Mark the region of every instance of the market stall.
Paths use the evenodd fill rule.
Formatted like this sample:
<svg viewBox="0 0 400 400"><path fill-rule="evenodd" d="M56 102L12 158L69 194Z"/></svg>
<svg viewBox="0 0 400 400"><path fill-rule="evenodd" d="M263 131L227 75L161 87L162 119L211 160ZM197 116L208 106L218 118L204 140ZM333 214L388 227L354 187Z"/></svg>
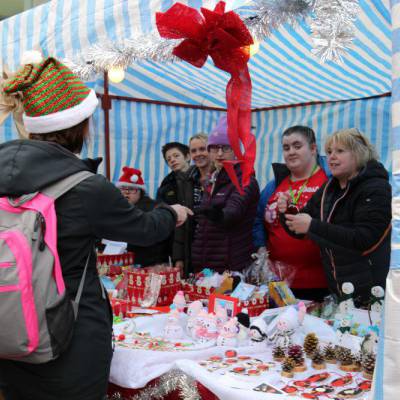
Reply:
<svg viewBox="0 0 400 400"><path fill-rule="evenodd" d="M262 43L260 53L251 59L250 66L253 82L252 120L258 145L256 169L262 186L267 179L267 165L281 158L279 151L279 133L288 126L300 123L313 126L318 133L318 143L322 143L327 135L338 128L358 125L377 147L383 161L389 169L393 159L394 209L392 269L389 278L386 315L396 315L398 253L397 173L399 169L397 162L397 113L393 114L393 136L390 136L390 103L397 100L397 73L394 82L392 97L388 94L391 90L391 44L389 2L363 2L356 23L354 47L342 55L343 65L330 62L323 64L311 53L312 44L309 40L309 25L303 21L295 28L287 24L280 26ZM108 123L102 110L98 110L94 120L94 139L85 155L108 155L111 167L110 178L115 181L122 165L132 164L144 171L152 193L167 170L159 153L160 145L170 140L186 140L192 134L202 130L208 131L225 108L224 93L227 76L214 68L209 61L200 72L182 63L159 63L149 51L154 40L149 35L149 43L141 44L148 61L136 57L140 62L129 67L125 81L110 87L112 109ZM77 65L86 66L87 53L105 65L116 56L114 46L108 55L101 46L96 50L93 45L130 38L130 49L154 29L154 12L168 9L172 1L134 1L102 2L98 8L95 1L76 2L74 1L54 1L0 23L2 34L0 38L3 66L6 62L12 69L18 65L25 49L40 48L44 53L71 60ZM386 317L384 334L387 341L381 341L376 379L376 400L389 399L396 387L395 370L397 352L392 350L399 336L394 319ZM156 377L173 367L183 368L208 387L213 387L214 378L210 378L210 373L193 364L193 360L172 362L172 357L167 369L158 370L151 376ZM9 140L17 136L10 119L0 130L1 140ZM396 42L398 6L394 1L392 14ZM188 1L183 3L196 7L203 5L213 7L215 2ZM93 80L93 84L101 96L104 86L104 80ZM281 11L279 22L290 21L293 15ZM109 149L104 140L104 125L109 125ZM115 360L124 359L125 349L117 349ZM235 6L248 5L246 1L236 1ZM128 384L117 375L116 383ZM252 11L245 7L242 13L251 15ZM328 102L323 104L305 104L311 102ZM34 28L37 18L42 22ZM394 71L398 67L394 56ZM262 13L259 7L253 14ZM121 51L121 59L127 56ZM149 381L138 381L143 385ZM390 152L395 149L393 158Z"/></svg>

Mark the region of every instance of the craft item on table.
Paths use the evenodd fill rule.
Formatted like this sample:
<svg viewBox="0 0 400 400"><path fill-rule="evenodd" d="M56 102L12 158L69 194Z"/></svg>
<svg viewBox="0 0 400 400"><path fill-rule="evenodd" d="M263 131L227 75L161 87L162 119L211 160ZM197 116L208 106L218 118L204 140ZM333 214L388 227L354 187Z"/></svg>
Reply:
<svg viewBox="0 0 400 400"><path fill-rule="evenodd" d="M208 343L212 345L216 344L218 336L218 332L217 327L216 318L215 314L211 313L207 313L202 310L197 317L200 318L200 324L195 326L195 331L194 336L197 341L201 343Z"/></svg>
<svg viewBox="0 0 400 400"><path fill-rule="evenodd" d="M236 350L226 350L225 353L225 357L230 358L237 357L237 353Z"/></svg>
<svg viewBox="0 0 400 400"><path fill-rule="evenodd" d="M242 301L246 301L251 298L256 289L256 286L241 281L229 296L237 298Z"/></svg>
<svg viewBox="0 0 400 400"><path fill-rule="evenodd" d="M208 268L204 268L198 276L196 283L197 286L202 286L208 288L212 288L210 287L216 288L220 287L221 284L224 279L224 275L222 275L216 272L214 272L210 269Z"/></svg>
<svg viewBox="0 0 400 400"><path fill-rule="evenodd" d="M233 278L228 272L224 272L222 276L223 278L221 284L216 288L215 293L223 294L232 292L233 288Z"/></svg>
<svg viewBox="0 0 400 400"><path fill-rule="evenodd" d="M371 288L371 292L370 303L369 308L371 312L370 315L371 321L372 319L372 324L379 325L381 320L382 313L384 302L384 297L385 293L384 289L380 286L375 286Z"/></svg>
<svg viewBox="0 0 400 400"><path fill-rule="evenodd" d="M353 372L357 372L361 371L362 367L362 359L363 355L362 351L360 351L356 354L353 354Z"/></svg>
<svg viewBox="0 0 400 400"><path fill-rule="evenodd" d="M325 359L324 358L323 354L319 348L317 348L312 354L312 366L313 368L318 370L325 369L326 367Z"/></svg>
<svg viewBox="0 0 400 400"><path fill-rule="evenodd" d="M305 337L303 345L304 349L304 351L307 357L311 358L318 347L319 341L315 333L311 332L313 333L308 333Z"/></svg>
<svg viewBox="0 0 400 400"><path fill-rule="evenodd" d="M340 364L339 368L344 371L349 372L354 370L353 361L353 356L350 349L343 347L338 347L338 348L336 352L336 356Z"/></svg>
<svg viewBox="0 0 400 400"><path fill-rule="evenodd" d="M277 394L284 394L285 392L281 391L283 390L278 389L271 385L267 383L263 383L252 389L255 391L264 393Z"/></svg>
<svg viewBox="0 0 400 400"><path fill-rule="evenodd" d="M338 302L338 310L341 315L344 316L352 313L352 311L355 307L353 298L354 290L354 285L350 282L346 282L342 284L342 295L339 297Z"/></svg>
<svg viewBox="0 0 400 400"><path fill-rule="evenodd" d="M295 395L299 390L298 388L292 385L285 385L281 390L285 393L289 395Z"/></svg>
<svg viewBox="0 0 400 400"><path fill-rule="evenodd" d="M324 347L323 352L324 358L327 363L330 364L336 364L337 361L336 357L336 353L335 349L330 342Z"/></svg>
<svg viewBox="0 0 400 400"><path fill-rule="evenodd" d="M294 372L303 372L308 369L307 368L305 363L304 354L302 347L299 345L293 345L289 346L287 351L287 355L294 360L295 363Z"/></svg>
<svg viewBox="0 0 400 400"><path fill-rule="evenodd" d="M269 339L275 346L279 346L285 349L292 344L292 337L296 329L298 329L302 321L299 312L294 306L288 308L279 315L272 321L268 327L267 334Z"/></svg>
<svg viewBox="0 0 400 400"><path fill-rule="evenodd" d="M157 304L157 300L160 292L162 281L162 276L154 273L151 273L149 277L145 281L145 287L143 297L139 302L140 306L146 308L154 306Z"/></svg>
<svg viewBox="0 0 400 400"><path fill-rule="evenodd" d="M347 388L342 390L335 394L335 397L341 399L349 399L359 397L363 392L363 390L358 387L354 387L356 388Z"/></svg>
<svg viewBox="0 0 400 400"><path fill-rule="evenodd" d="M198 300L189 304L187 311L188 318L187 321L186 329L187 333L190 337L193 337L193 331L195 327L196 323L196 319L199 313L203 310L203 306L201 302Z"/></svg>
<svg viewBox="0 0 400 400"><path fill-rule="evenodd" d="M336 327L337 344L343 347L347 347L358 351L357 344L359 348L359 339L355 340L354 336L351 334L351 330L353 315L345 314L341 319L337 325L336 323L337 329Z"/></svg>
<svg viewBox="0 0 400 400"><path fill-rule="evenodd" d="M163 337L167 339L178 339L178 340L184 337L184 332L181 324L180 317L180 313L175 309L169 313L165 326L164 325Z"/></svg>
<svg viewBox="0 0 400 400"><path fill-rule="evenodd" d="M275 282L269 282L269 290L270 296L276 304L277 306L282 307L295 304L298 302L293 293L290 289L285 281L279 281Z"/></svg>
<svg viewBox="0 0 400 400"><path fill-rule="evenodd" d="M333 319L337 309L337 304L335 301L334 297L331 295L325 297L323 302L321 305L321 311L320 318L327 319L325 320Z"/></svg>
<svg viewBox="0 0 400 400"><path fill-rule="evenodd" d="M175 295L173 299L173 304L179 312L184 312L184 310L187 304L186 303L186 302L183 291L179 290Z"/></svg>
<svg viewBox="0 0 400 400"><path fill-rule="evenodd" d="M379 328L376 326L371 326L370 328L369 326L367 333L364 337L361 344L361 350L363 354L367 353L371 353L376 354L377 352L378 345L379 339Z"/></svg>
<svg viewBox="0 0 400 400"><path fill-rule="evenodd" d="M237 336L238 344L240 346L244 346L248 344L249 335L250 319L248 313L248 311L245 307L240 313L236 314L236 316L238 323L238 328L239 328Z"/></svg>
<svg viewBox="0 0 400 400"><path fill-rule="evenodd" d="M217 326L218 331L220 332L224 324L228 321L228 317L226 309L220 304L222 303L217 302L216 304L215 302L214 311L216 316Z"/></svg>
<svg viewBox="0 0 400 400"><path fill-rule="evenodd" d="M269 262L268 251L265 251L261 253L255 253L251 255L254 261L247 267L243 271L245 281L253 285L259 286L270 281L276 281L280 279L274 274L269 266Z"/></svg>
<svg viewBox="0 0 400 400"><path fill-rule="evenodd" d="M254 318L250 325L249 330L250 344L252 345L260 343L266 340L267 338L267 324L264 318L262 317L258 317Z"/></svg>
<svg viewBox="0 0 400 400"><path fill-rule="evenodd" d="M359 383L358 382L358 387L364 391L370 391L372 386L372 381L370 380L364 380Z"/></svg>
<svg viewBox="0 0 400 400"><path fill-rule="evenodd" d="M208 302L208 311L216 313L216 305L218 304L224 308L225 308L228 317L235 317L239 310L239 300L236 298L228 296L215 293L211 293L209 297Z"/></svg>
<svg viewBox="0 0 400 400"><path fill-rule="evenodd" d="M335 389L328 385L320 385L310 388L306 389L302 394L302 397L309 398L319 399L319 396L322 396L326 394L333 393ZM306 396L309 395L311 396ZM313 396L315 397L310 397Z"/></svg>
<svg viewBox="0 0 400 400"><path fill-rule="evenodd" d="M136 332L136 325L133 319L130 318L125 322L123 327L122 330L122 334L126 335L125 336L125 340L128 341L132 341L133 338Z"/></svg>
<svg viewBox="0 0 400 400"><path fill-rule="evenodd" d="M236 347L237 345L238 322L236 317L229 319L223 326L221 331L217 339L217 345L220 346L225 346Z"/></svg>
<svg viewBox="0 0 400 400"><path fill-rule="evenodd" d="M289 357L285 357L281 365L282 370L281 373L282 376L287 378L291 378L295 375L294 374L295 363L293 359Z"/></svg>
<svg viewBox="0 0 400 400"><path fill-rule="evenodd" d="M280 362L283 361L286 355L285 356L285 351L282 347L278 346L275 346L272 351L273 360L276 361Z"/></svg>
<svg viewBox="0 0 400 400"><path fill-rule="evenodd" d="M342 387L350 384L353 382L353 378L352 374L346 374L346 375L336 379L330 382L330 385L334 387Z"/></svg>
<svg viewBox="0 0 400 400"><path fill-rule="evenodd" d="M363 355L362 361L362 365L363 377L370 380L373 378L374 368L375 370L376 355L373 353L367 353Z"/></svg>

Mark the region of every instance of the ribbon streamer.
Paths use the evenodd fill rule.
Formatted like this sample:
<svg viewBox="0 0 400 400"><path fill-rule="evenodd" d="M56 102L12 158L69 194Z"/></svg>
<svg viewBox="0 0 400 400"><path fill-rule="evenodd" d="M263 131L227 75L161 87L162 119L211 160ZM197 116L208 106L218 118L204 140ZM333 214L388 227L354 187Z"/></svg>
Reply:
<svg viewBox="0 0 400 400"><path fill-rule="evenodd" d="M169 39L185 39L173 49L173 55L199 68L203 66L210 55L216 67L229 73L231 77L226 88L228 131L229 140L237 160L235 163L240 163L242 174L241 186L231 162L225 162L224 166L231 180L242 195L244 192L242 187L248 186L251 176L254 172L254 164L256 153L256 144L255 137L251 133L251 80L247 65L249 58L249 47L253 42L252 36L243 22L237 14L231 11L225 13L225 2L220 1L212 11L201 7L201 14L195 9L179 3L175 4L164 13L156 12L156 24L161 37Z"/></svg>

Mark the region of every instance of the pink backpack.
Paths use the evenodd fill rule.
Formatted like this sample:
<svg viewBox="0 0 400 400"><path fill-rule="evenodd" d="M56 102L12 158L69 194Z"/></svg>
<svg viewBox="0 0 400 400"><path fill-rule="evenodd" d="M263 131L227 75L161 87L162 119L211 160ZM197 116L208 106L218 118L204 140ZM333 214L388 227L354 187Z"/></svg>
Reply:
<svg viewBox="0 0 400 400"><path fill-rule="evenodd" d="M0 359L10 359L33 363L44 363L57 358L68 345L72 336L89 260L88 256L77 294L74 300L69 299L65 287L57 247L57 222L55 210L55 200L93 174L89 172L82 171L68 177L38 192L22 196L16 199L0 196L0 319L1 323L0 336Z"/></svg>

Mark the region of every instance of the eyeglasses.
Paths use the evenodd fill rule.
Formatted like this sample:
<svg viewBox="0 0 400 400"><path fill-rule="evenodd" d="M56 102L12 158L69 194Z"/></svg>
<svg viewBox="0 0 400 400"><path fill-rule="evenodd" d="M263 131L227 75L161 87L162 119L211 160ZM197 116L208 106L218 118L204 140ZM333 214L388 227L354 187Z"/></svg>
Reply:
<svg viewBox="0 0 400 400"><path fill-rule="evenodd" d="M233 151L231 146L229 145L209 145L208 148L210 152L216 153L220 150L222 150L223 153L228 153Z"/></svg>
<svg viewBox="0 0 400 400"><path fill-rule="evenodd" d="M120 191L123 192L133 193L137 193L141 190L139 188L125 187L120 187Z"/></svg>

